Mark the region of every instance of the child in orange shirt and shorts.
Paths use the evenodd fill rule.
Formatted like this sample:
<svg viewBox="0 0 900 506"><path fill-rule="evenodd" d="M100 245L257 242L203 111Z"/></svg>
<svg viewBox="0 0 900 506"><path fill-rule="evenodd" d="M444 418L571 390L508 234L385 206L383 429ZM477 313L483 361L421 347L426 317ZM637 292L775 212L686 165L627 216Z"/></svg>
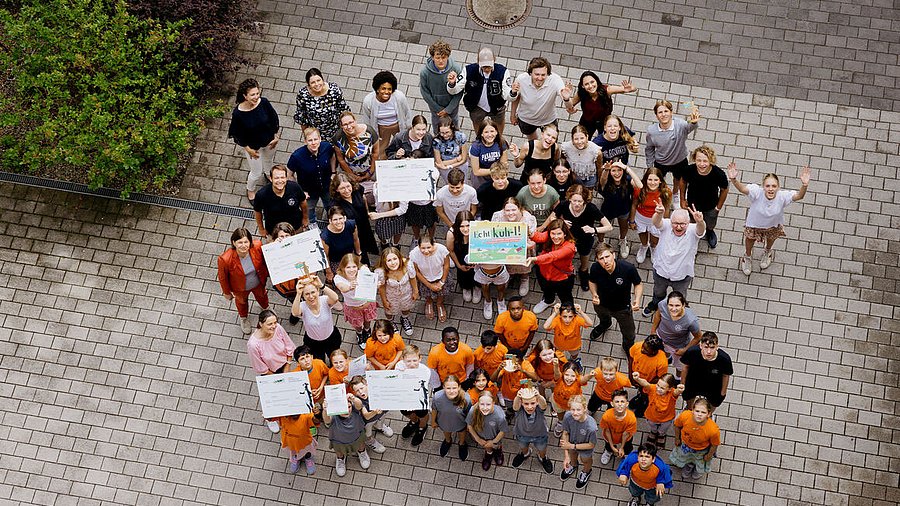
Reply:
<svg viewBox="0 0 900 506"><path fill-rule="evenodd" d="M682 467L682 478L698 479L710 471L710 463L721 443L720 436L720 431L717 425L710 417L713 408L711 403L705 398L699 396L694 399L692 411L685 411L674 421L676 445L670 454L670 463L675 466Z"/></svg>
<svg viewBox="0 0 900 506"><path fill-rule="evenodd" d="M394 369L396 365L401 359L401 354L405 347L405 343L391 321L386 319L380 319L375 321L372 332L372 336L368 339L365 350L365 354L372 368L376 370L385 370Z"/></svg>
<svg viewBox="0 0 900 506"><path fill-rule="evenodd" d="M644 414L648 424L649 433L646 441L653 443L659 449L664 449L667 431L672 427L676 412L676 401L684 390L684 384L679 384L674 375L667 373L662 376L655 385L641 378L636 370L632 375L634 382L639 385L644 393L648 398L648 404Z"/></svg>
<svg viewBox="0 0 900 506"><path fill-rule="evenodd" d="M510 353L515 355L520 359L524 357L531 345L534 335L538 328L537 316L534 312L525 309L525 305L521 296L514 296L509 298L506 311L500 313L497 318L493 330L500 336L500 340L506 345Z"/></svg>
<svg viewBox="0 0 900 506"><path fill-rule="evenodd" d="M558 303L553 306L553 312L544 324L543 328L554 333L553 342L557 350L567 353L570 360L577 364L579 372L583 371L581 360L578 356L582 346L581 333L583 328L593 326L593 320L582 311L580 304Z"/></svg>
<svg viewBox="0 0 900 506"><path fill-rule="evenodd" d="M322 422L320 405L316 404L311 413L281 417L279 421L281 429L281 436L282 448L288 448L290 453L289 464L290 473L295 473L299 470L301 461L305 463L307 475L312 475L316 472L315 457L317 443L313 433L313 428L318 426Z"/></svg>
<svg viewBox="0 0 900 506"><path fill-rule="evenodd" d="M618 371L618 363L613 357L606 357L601 360L600 365L589 374L595 378L595 386L588 403L588 410L592 416L604 405L610 408L612 400L612 393L617 390L627 388L632 386L627 375Z"/></svg>
<svg viewBox="0 0 900 506"><path fill-rule="evenodd" d="M623 388L612 393L612 408L608 409L602 416L599 424L605 444L605 448L600 458L601 464L605 465L609 463L614 453L617 458L623 458L633 451L632 440L637 431L637 420L633 412L628 409L628 394Z"/></svg>

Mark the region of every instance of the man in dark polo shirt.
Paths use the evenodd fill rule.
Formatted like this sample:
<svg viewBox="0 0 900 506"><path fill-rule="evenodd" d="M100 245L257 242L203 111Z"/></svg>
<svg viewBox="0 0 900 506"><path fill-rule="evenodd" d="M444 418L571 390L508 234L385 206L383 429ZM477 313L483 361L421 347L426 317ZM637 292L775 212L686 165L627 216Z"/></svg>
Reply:
<svg viewBox="0 0 900 506"><path fill-rule="evenodd" d="M288 179L288 168L283 165L275 165L270 172L271 182L257 192L254 202L255 217L260 235L267 241L274 240L272 233L276 225L281 222L290 223L297 232L305 229L308 224L308 211L305 193L299 184Z"/></svg>
<svg viewBox="0 0 900 506"><path fill-rule="evenodd" d="M617 260L615 252L606 244L602 244L597 251L597 260L589 269L589 287L595 312L597 316L597 324L590 334L591 340L597 340L611 327L613 317L618 321L622 335L622 344L626 357L635 340L635 325L632 313L640 309L643 290L641 278L636 268L627 261Z"/></svg>

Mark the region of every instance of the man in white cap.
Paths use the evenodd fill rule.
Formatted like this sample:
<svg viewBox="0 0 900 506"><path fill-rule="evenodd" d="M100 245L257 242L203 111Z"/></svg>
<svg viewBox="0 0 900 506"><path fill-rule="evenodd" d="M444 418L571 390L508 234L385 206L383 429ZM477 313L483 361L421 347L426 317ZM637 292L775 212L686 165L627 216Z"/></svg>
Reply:
<svg viewBox="0 0 900 506"><path fill-rule="evenodd" d="M462 102L469 112L473 125L473 129L477 130L479 124L483 122L486 117L490 117L497 125L501 136L505 122L506 103L512 99L511 90L513 79L512 75L508 73L506 67L496 62L492 51L488 48L482 48L478 55L478 62L466 65L459 76L452 70L448 75L447 89L450 94L455 95L464 91Z"/></svg>

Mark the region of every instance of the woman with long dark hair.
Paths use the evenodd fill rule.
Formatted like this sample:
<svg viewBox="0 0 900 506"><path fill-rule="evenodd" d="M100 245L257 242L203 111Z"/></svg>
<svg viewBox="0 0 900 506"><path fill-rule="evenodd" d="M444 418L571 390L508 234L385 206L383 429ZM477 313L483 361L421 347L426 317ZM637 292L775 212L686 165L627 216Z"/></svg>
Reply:
<svg viewBox="0 0 900 506"><path fill-rule="evenodd" d="M581 75L575 95L573 96L569 88L562 90L562 96L567 112L571 115L577 111L576 105L581 104L583 113L578 122L587 129L588 137L592 137L596 131L602 131L602 123L612 112L613 103L611 96L615 94L636 92L637 88L627 79L622 81L621 85L605 85L593 71L586 71Z"/></svg>

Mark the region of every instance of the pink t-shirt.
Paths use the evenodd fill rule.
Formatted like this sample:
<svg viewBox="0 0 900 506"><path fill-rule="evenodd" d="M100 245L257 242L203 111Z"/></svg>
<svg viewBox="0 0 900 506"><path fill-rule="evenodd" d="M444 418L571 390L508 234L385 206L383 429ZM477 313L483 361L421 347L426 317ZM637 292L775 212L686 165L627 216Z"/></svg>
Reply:
<svg viewBox="0 0 900 506"><path fill-rule="evenodd" d="M248 354L250 358L251 365L256 373L261 374L277 370L283 366L287 361L287 357L292 355L295 346L283 327L279 323L276 327L273 337L267 340L258 337L259 330L253 332L248 340L247 345Z"/></svg>

